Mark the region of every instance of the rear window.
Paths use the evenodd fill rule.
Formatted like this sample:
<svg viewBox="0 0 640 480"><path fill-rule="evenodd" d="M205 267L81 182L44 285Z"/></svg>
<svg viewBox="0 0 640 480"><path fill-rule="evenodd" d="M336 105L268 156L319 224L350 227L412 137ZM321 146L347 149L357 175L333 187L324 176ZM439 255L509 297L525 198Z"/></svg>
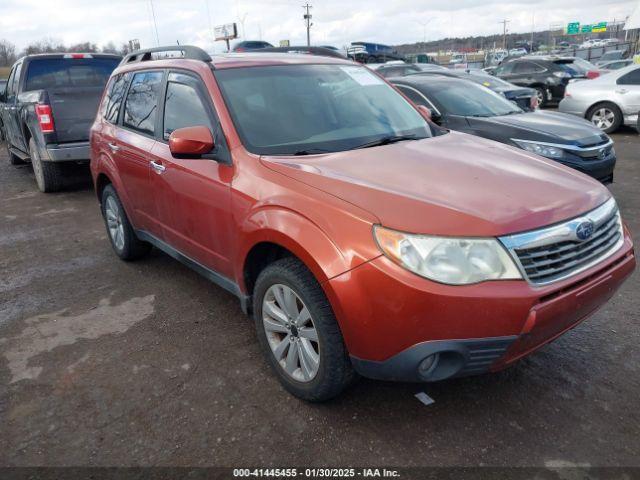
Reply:
<svg viewBox="0 0 640 480"><path fill-rule="evenodd" d="M33 90L76 87L104 87L112 72L120 62L118 58L95 58L77 59L55 58L33 59L29 63L26 79L25 90Z"/></svg>

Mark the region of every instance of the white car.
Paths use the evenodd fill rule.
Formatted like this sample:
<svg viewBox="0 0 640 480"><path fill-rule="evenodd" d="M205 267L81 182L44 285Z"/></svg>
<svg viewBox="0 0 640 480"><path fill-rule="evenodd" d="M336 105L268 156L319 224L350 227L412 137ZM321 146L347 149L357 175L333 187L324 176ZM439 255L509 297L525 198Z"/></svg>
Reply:
<svg viewBox="0 0 640 480"><path fill-rule="evenodd" d="M565 91L565 96L559 105L559 111L579 116L587 119L607 133L611 133L618 129L622 124L634 127L638 124L638 113L640 109L640 64L634 64L588 81L574 82L568 84Z"/></svg>
<svg viewBox="0 0 640 480"><path fill-rule="evenodd" d="M524 48L515 48L510 50L509 51L509 56L517 57L518 56L523 56L528 54L528 51Z"/></svg>

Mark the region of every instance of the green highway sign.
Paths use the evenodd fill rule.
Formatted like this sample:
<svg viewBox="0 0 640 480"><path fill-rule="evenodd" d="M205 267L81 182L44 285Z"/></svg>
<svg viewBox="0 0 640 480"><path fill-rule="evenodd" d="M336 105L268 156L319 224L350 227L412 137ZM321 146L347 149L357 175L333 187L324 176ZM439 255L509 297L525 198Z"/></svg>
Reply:
<svg viewBox="0 0 640 480"><path fill-rule="evenodd" d="M599 22L601 23L594 24L591 31L594 33L599 33L606 32L607 30L607 22Z"/></svg>
<svg viewBox="0 0 640 480"><path fill-rule="evenodd" d="M592 31L592 25L582 25L581 29L581 33L591 33Z"/></svg>
<svg viewBox="0 0 640 480"><path fill-rule="evenodd" d="M568 23L567 28L567 33L568 35L572 35L579 34L580 30L580 23L578 22L571 22L573 23Z"/></svg>

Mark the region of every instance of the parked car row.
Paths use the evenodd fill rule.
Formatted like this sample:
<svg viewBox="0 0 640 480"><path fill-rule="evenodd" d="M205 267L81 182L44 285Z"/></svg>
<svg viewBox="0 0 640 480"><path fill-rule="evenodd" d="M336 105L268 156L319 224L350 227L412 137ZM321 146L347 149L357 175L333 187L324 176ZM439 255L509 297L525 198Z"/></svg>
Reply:
<svg viewBox="0 0 640 480"><path fill-rule="evenodd" d="M111 248L125 262L140 259L155 246L238 297L243 311L253 317L258 340L275 375L291 394L309 401L323 401L339 395L359 375L376 379L426 382L502 370L570 329L604 304L635 269L634 246L612 195L601 183L559 163L597 148L614 155L607 136L578 118L573 126L546 112L527 113L483 84L431 73L406 75L388 82L365 66L337 57L272 53L212 57L197 47L175 46L140 51L127 55L110 75L89 134L92 178ZM41 92L34 106L38 121L29 128L58 125L57 115ZM156 53L181 51L184 57L156 59ZM547 126L552 122L563 123L564 132ZM14 80L25 96L31 93ZM533 126L534 117L547 127Z"/></svg>

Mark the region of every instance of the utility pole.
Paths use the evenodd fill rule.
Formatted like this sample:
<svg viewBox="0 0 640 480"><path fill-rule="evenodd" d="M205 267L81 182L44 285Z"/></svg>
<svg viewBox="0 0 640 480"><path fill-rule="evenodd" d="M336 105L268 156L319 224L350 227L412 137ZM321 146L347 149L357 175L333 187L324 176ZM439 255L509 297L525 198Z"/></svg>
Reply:
<svg viewBox="0 0 640 480"><path fill-rule="evenodd" d="M507 28L507 24L510 23L510 20L505 19L499 23L503 24L503 49L507 50L506 49L506 38Z"/></svg>
<svg viewBox="0 0 640 480"><path fill-rule="evenodd" d="M310 46L310 28L313 24L311 22L312 15L310 13L310 9L314 7L310 6L308 3L302 7L305 9L305 13L303 17L304 18L306 22L307 36L307 46Z"/></svg>

